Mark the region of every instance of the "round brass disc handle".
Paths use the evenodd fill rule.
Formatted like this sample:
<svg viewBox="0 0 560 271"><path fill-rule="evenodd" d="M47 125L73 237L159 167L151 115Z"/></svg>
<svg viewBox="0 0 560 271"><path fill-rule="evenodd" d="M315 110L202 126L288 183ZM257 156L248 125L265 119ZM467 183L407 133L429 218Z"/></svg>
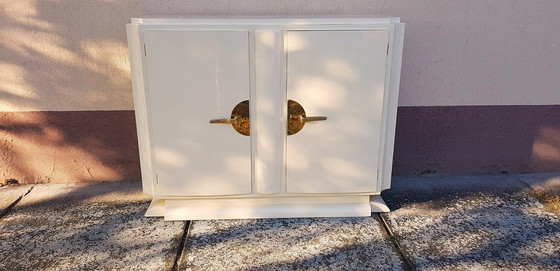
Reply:
<svg viewBox="0 0 560 271"><path fill-rule="evenodd" d="M307 117L304 108L297 102L292 100L288 100L288 113L287 134L292 135L298 133L304 126L306 122L321 121L327 120L327 116L315 116Z"/></svg>
<svg viewBox="0 0 560 271"><path fill-rule="evenodd" d="M239 133L246 136L250 135L249 101L245 100L237 104L233 109L231 115L230 119L213 119L209 121L212 124L231 124L234 129Z"/></svg>

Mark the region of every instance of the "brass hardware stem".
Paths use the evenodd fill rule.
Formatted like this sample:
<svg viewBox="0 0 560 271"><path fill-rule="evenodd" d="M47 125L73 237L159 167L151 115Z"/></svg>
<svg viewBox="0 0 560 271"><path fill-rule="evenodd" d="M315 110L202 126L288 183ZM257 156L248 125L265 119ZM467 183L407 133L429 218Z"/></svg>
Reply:
<svg viewBox="0 0 560 271"><path fill-rule="evenodd" d="M213 119L209 121L210 123L215 124L229 124L236 119L232 118L230 119Z"/></svg>
<svg viewBox="0 0 560 271"><path fill-rule="evenodd" d="M304 122L323 121L328 119L327 118L326 116L314 116L308 117L302 116L304 117L301 117Z"/></svg>

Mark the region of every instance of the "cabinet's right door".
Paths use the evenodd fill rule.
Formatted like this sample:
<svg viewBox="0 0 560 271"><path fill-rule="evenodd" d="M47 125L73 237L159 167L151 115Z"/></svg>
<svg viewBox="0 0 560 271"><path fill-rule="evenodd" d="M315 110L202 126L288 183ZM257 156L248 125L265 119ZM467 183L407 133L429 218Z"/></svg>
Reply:
<svg viewBox="0 0 560 271"><path fill-rule="evenodd" d="M301 130L287 138L287 193L355 193L376 191L379 153L388 41L388 31L365 31L288 31L286 35L287 67L287 99L298 102L304 109L307 117L318 116L326 116L326 120L306 122Z"/></svg>

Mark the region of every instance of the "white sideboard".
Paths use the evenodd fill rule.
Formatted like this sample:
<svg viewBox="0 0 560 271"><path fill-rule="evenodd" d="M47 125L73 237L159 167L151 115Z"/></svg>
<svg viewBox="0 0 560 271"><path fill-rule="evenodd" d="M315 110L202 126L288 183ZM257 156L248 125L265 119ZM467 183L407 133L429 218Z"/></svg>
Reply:
<svg viewBox="0 0 560 271"><path fill-rule="evenodd" d="M240 18L234 19L202 18L134 18L127 28L142 176L143 190L154 197L146 216L164 216L165 220L247 218L368 216L373 212L389 211L379 193L390 187L392 160L404 27L398 18Z"/></svg>

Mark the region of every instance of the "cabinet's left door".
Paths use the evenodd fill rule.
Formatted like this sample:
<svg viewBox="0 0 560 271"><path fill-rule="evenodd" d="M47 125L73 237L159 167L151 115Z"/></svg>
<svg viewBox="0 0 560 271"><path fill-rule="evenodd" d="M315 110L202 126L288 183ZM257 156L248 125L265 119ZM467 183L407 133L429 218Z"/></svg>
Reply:
<svg viewBox="0 0 560 271"><path fill-rule="evenodd" d="M228 123L209 123L214 119L231 119L233 107L250 98L249 36L247 31L153 30L145 30L144 35L145 51L146 93L147 107L154 171L156 175L155 195L159 197L235 195L251 193L251 149L250 136L240 134Z"/></svg>

